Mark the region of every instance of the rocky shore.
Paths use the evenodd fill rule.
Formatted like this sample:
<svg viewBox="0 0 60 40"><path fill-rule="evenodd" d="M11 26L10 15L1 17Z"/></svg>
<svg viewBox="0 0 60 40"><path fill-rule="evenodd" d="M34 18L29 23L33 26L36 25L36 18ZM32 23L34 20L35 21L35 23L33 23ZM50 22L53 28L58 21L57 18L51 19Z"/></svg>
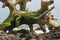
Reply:
<svg viewBox="0 0 60 40"><path fill-rule="evenodd" d="M60 32L54 31L56 30L52 30L48 33L45 33L36 35L30 34L29 30L24 29L20 29L22 30L11 32L13 33L9 33L7 34L2 32L1 34L0 32L0 40L60 40Z"/></svg>

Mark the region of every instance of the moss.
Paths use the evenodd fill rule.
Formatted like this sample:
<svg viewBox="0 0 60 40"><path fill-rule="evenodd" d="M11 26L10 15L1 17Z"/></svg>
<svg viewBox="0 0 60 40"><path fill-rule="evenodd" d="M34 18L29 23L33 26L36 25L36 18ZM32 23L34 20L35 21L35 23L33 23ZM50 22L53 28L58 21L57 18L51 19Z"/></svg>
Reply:
<svg viewBox="0 0 60 40"><path fill-rule="evenodd" d="M32 24L36 23L36 20L33 18L37 16L36 14L32 15L31 14L31 13L26 12L25 14L21 13L23 14L18 14L18 17L16 19L17 24L20 24L18 23L23 24Z"/></svg>
<svg viewBox="0 0 60 40"><path fill-rule="evenodd" d="M12 20L13 16L13 15L12 11L7 18L0 24L6 26L7 26L11 25L10 20Z"/></svg>

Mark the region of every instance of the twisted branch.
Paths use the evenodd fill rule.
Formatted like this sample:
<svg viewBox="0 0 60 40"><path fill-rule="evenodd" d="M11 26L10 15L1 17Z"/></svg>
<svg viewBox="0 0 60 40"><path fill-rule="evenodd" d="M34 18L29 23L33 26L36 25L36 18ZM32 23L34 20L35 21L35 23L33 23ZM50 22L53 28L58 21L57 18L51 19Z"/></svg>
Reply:
<svg viewBox="0 0 60 40"><path fill-rule="evenodd" d="M54 10L54 5L53 7L44 12L45 13L39 14L41 15L36 18L37 19L41 19L41 18L46 16L46 14L48 14L53 8Z"/></svg>

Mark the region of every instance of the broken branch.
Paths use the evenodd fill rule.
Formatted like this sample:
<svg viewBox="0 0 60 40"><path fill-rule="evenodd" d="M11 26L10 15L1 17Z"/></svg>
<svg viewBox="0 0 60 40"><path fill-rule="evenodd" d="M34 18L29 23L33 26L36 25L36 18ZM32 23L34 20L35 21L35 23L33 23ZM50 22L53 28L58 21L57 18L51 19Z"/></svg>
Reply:
<svg viewBox="0 0 60 40"><path fill-rule="evenodd" d="M39 15L36 19L40 19L45 16L46 16L46 14L50 12L53 8L54 10L54 5L52 8L48 10L41 14L40 13L40 17Z"/></svg>

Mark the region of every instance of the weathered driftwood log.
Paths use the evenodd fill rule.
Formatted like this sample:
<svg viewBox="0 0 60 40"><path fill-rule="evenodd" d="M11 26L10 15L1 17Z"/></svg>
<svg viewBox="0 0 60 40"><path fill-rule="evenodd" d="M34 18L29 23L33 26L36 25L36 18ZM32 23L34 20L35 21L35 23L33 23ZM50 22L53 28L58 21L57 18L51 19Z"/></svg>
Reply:
<svg viewBox="0 0 60 40"><path fill-rule="evenodd" d="M43 31L46 32L45 25L43 24L46 24L45 21L42 20L45 20L46 14L48 14L48 12L52 10L54 7L50 8L52 9L46 11L38 17L35 18L38 19L37 21Z"/></svg>
<svg viewBox="0 0 60 40"><path fill-rule="evenodd" d="M56 21L48 19L50 20L48 21L47 19L47 23L46 21L47 25L49 25L54 28L58 30L56 31L59 31L60 33L60 23L59 25Z"/></svg>
<svg viewBox="0 0 60 40"><path fill-rule="evenodd" d="M60 24L58 24L55 20L54 22L55 18L54 20L50 19L47 20L47 18L43 19L42 21L46 23L48 25L54 28L56 28L60 33ZM37 18L41 20L40 18L46 15L49 11L55 7L53 7L49 10L48 10L41 15L43 16L40 16ZM40 21L39 20L39 22L40 22Z"/></svg>
<svg viewBox="0 0 60 40"><path fill-rule="evenodd" d="M25 14L21 13L22 15L19 16L23 16L19 18L22 18L21 20L23 20L23 21L21 21L22 23L19 23L19 24L22 24L23 23L23 21L25 22L25 24L29 24L30 27L29 28L30 28L30 31L32 31L33 32L34 30L33 30L33 27L32 24L33 24L36 22L35 19L33 17L39 16L41 14L47 10L48 10L48 6L51 5L53 3L53 1L51 1L51 0L47 1L48 4L46 5L46 1L44 2L44 4L41 4L42 6L41 6L43 8L39 9L39 11L36 14L32 15L30 13L26 12ZM15 19L15 17L13 17L14 16L14 13L17 13L18 11L17 12L15 7L15 3L12 3L11 0L8 0L8 1L4 1L4 3L6 3L5 6L8 6L10 10L10 12L12 12L12 13L10 13L10 16L6 20L4 20L3 25L4 25L5 22L6 25L8 25L8 22L11 25L7 26L7 28L10 28L11 27L12 28L12 27L16 27L15 22L16 22L16 20L14 20ZM42 0L42 2L41 3L45 0ZM29 18L26 20L27 17ZM7 3L10 5L7 5ZM38 22L40 26L40 23ZM10 21L12 20L13 22ZM42 27L43 25L41 26ZM11 10L11 9L13 9ZM11 15L13 15L11 16ZM33 16L31 17L31 16ZM12 19L12 18L14 18ZM42 24L42 22L41 23ZM16 23L16 24L18 24ZM13 26L11 27L11 26ZM1 0L2 1L2 0ZM16 12L15 11L16 11ZM19 12L20 13L20 12ZM18 14L19 15L19 14ZM25 16L26 15L26 16ZM23 19L24 19L24 20ZM27 21L28 20L28 21ZM34 22L33 21L34 21ZM11 22L11 23L10 23ZM10 30L11 30L11 29Z"/></svg>
<svg viewBox="0 0 60 40"><path fill-rule="evenodd" d="M41 13L42 15L44 10L48 10L48 8L49 10L48 5L50 5L54 3L54 0L47 0L49 1L45 0L41 0L41 7L42 11L38 11L38 15L39 14ZM39 23L38 21L38 23L40 27L43 31L44 32L46 32L45 26L46 25L42 22ZM42 18L44 18L43 16ZM42 10L42 8L43 8L43 9Z"/></svg>

